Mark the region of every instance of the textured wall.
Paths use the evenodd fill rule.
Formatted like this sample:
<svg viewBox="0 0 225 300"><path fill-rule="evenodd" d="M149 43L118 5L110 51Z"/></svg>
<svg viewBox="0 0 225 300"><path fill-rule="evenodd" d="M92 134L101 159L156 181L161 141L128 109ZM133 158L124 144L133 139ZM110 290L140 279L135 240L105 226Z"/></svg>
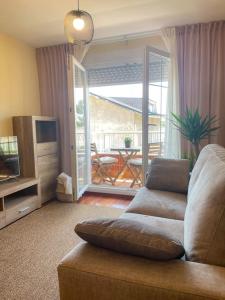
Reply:
<svg viewBox="0 0 225 300"><path fill-rule="evenodd" d="M12 121L11 117L17 115L40 115L40 108L39 89L37 71L35 53L35 49L29 46L24 43L6 35L0 34L0 136L12 135Z"/></svg>

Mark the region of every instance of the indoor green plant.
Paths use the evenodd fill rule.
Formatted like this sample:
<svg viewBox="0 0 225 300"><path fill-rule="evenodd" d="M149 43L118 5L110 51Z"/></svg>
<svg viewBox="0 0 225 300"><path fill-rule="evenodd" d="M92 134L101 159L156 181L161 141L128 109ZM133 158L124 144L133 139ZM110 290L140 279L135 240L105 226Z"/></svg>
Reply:
<svg viewBox="0 0 225 300"><path fill-rule="evenodd" d="M130 148L131 146L132 139L129 137L125 137L124 140L125 146L126 148Z"/></svg>
<svg viewBox="0 0 225 300"><path fill-rule="evenodd" d="M196 160L198 156L200 151L200 144L201 140L206 139L212 132L216 131L219 127L215 126L215 124L217 121L216 116L214 116L206 115L205 117L201 116L198 109L194 111L193 111L187 107L185 113L182 115L177 115L173 113L172 114L173 119L171 121L172 123L180 132L187 140L191 142L193 151Z"/></svg>

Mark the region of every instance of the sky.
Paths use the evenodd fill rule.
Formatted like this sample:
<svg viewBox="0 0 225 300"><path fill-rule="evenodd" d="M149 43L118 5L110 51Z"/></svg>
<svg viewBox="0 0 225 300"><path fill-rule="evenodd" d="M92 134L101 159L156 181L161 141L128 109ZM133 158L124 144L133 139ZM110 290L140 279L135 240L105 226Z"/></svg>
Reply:
<svg viewBox="0 0 225 300"><path fill-rule="evenodd" d="M125 97L138 98L142 98L142 84L132 84L128 85L116 85L112 86L94 87L90 87L89 90L90 92L107 97Z"/></svg>

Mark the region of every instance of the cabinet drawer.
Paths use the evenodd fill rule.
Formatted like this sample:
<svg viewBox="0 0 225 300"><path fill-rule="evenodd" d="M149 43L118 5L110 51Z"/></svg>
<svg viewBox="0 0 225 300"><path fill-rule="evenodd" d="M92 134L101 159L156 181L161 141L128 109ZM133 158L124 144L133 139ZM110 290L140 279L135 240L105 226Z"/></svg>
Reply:
<svg viewBox="0 0 225 300"><path fill-rule="evenodd" d="M37 156L43 156L45 155L57 153L58 149L58 147L57 142L49 142L47 143L37 143Z"/></svg>
<svg viewBox="0 0 225 300"><path fill-rule="evenodd" d="M50 173L54 172L54 174L56 173L58 175L59 166L59 162L58 155L56 154L51 154L49 155L41 156L37 158L37 162L38 172L39 176L46 175L49 173Z"/></svg>
<svg viewBox="0 0 225 300"><path fill-rule="evenodd" d="M6 225L5 222L5 211L0 211L0 229L4 227Z"/></svg>
<svg viewBox="0 0 225 300"><path fill-rule="evenodd" d="M24 201L23 201L17 205L6 210L6 225L7 225L26 215L39 207L39 197L37 196L32 196L28 199Z"/></svg>

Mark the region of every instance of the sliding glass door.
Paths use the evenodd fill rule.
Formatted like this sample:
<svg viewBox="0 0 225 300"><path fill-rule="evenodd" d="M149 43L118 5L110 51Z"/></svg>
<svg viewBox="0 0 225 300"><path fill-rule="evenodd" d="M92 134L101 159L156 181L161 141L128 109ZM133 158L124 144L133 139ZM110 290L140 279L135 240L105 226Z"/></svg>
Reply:
<svg viewBox="0 0 225 300"><path fill-rule="evenodd" d="M72 164L72 174L73 188L74 200L78 200L87 189L90 181L90 156L89 121L88 112L87 89L87 83L86 72L82 65L71 56L70 59L69 73L70 83L69 91L70 93L70 116L71 138L71 152L72 156L71 160Z"/></svg>
<svg viewBox="0 0 225 300"><path fill-rule="evenodd" d="M143 130L143 140L142 144L143 160L143 173L146 174L149 166L150 160L156 157L160 157L164 156L166 127L167 101L168 79L169 53L151 47L147 47L145 50L144 76L143 93Z"/></svg>

